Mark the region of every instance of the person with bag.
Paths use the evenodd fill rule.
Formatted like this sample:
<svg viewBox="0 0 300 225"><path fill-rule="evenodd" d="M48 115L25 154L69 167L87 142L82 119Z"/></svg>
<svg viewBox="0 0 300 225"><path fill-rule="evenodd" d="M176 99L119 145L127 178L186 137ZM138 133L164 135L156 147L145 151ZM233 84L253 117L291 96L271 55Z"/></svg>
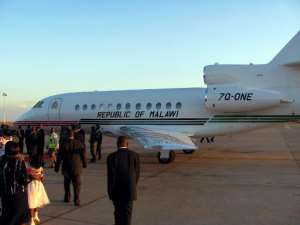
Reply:
<svg viewBox="0 0 300 225"><path fill-rule="evenodd" d="M23 225L29 221L28 208L27 191L28 175L27 177L26 167L23 155L20 154L20 150L18 144L12 141L6 142L5 151L5 158L1 161L0 168L0 196L2 200L2 205L3 209L1 219L1 224L10 225Z"/></svg>

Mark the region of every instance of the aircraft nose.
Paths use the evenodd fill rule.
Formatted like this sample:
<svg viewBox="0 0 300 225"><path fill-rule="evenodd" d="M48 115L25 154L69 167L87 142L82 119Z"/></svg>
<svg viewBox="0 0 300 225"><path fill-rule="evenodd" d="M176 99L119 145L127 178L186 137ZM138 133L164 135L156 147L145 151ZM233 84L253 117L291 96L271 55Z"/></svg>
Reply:
<svg viewBox="0 0 300 225"><path fill-rule="evenodd" d="M16 118L15 123L17 125L27 125L27 122L30 121L32 116L30 115L33 114L29 111L27 112L26 112L22 114Z"/></svg>

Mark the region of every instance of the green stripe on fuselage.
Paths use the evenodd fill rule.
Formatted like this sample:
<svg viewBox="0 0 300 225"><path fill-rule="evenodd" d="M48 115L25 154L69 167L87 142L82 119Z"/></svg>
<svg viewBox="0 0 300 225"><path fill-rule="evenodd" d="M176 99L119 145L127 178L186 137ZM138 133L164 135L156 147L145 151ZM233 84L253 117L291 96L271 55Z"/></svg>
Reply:
<svg viewBox="0 0 300 225"><path fill-rule="evenodd" d="M300 115L227 115L229 116L223 115L216 115L208 122L217 123L234 123L238 122L243 123L272 123L289 122L296 121L300 119Z"/></svg>

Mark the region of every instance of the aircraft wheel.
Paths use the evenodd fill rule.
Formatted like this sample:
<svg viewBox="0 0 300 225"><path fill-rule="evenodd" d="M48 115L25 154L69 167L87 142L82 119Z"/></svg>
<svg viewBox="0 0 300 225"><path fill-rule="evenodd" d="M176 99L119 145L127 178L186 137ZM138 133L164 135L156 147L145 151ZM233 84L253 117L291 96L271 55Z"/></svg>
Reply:
<svg viewBox="0 0 300 225"><path fill-rule="evenodd" d="M165 152L160 153L162 152L158 152L157 158L158 156L159 163L164 164L168 164L174 161L176 157L176 155L175 151L163 151Z"/></svg>
<svg viewBox="0 0 300 225"><path fill-rule="evenodd" d="M196 151L194 150L186 149L182 151L186 154L192 154Z"/></svg>

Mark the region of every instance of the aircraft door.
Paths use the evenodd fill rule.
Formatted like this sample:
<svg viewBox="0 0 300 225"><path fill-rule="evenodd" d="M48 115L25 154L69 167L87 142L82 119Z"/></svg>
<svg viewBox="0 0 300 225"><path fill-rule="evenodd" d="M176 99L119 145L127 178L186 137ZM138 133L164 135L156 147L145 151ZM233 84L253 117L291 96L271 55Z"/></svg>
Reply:
<svg viewBox="0 0 300 225"><path fill-rule="evenodd" d="M58 98L51 100L49 104L48 113L48 119L51 121L59 121L60 119L60 113L62 104L62 100Z"/></svg>

